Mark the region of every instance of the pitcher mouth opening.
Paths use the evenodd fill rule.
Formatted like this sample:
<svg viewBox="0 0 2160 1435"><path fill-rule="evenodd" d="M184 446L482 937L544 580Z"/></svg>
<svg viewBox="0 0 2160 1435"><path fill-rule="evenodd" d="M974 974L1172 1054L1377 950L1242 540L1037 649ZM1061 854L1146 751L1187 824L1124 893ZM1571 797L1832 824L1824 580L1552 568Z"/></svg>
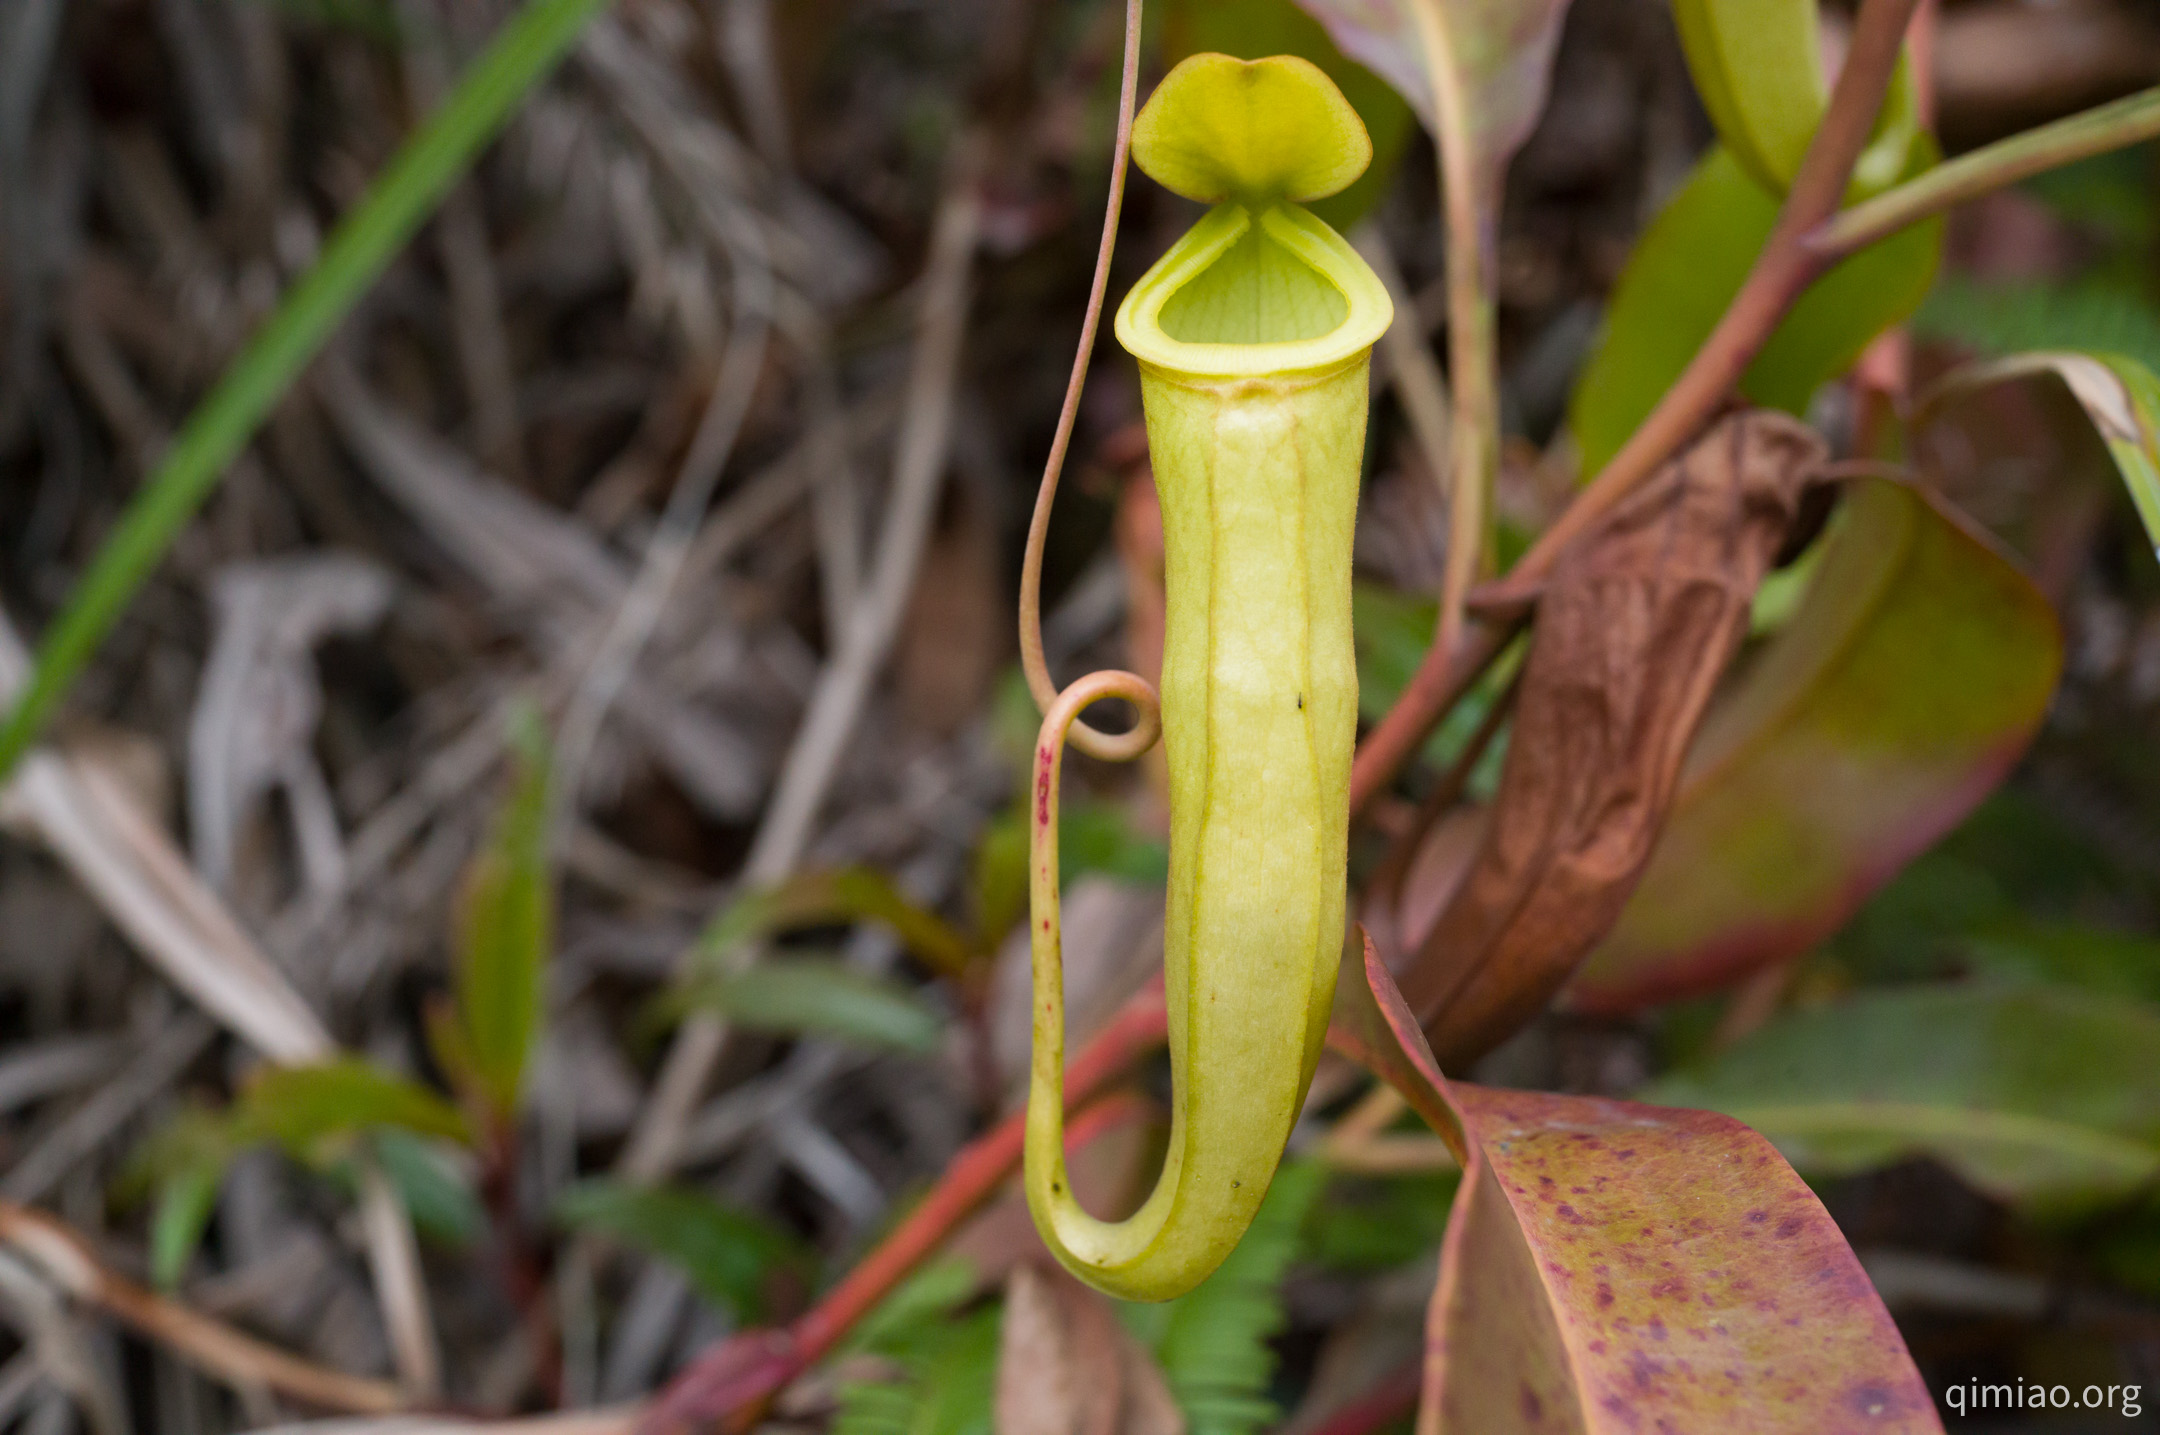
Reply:
<svg viewBox="0 0 2160 1435"><path fill-rule="evenodd" d="M1146 365L1194 377L1286 377L1330 371L1357 359L1375 343L1393 317L1392 302L1377 276L1337 233L1300 206L1279 202L1258 211L1234 202L1217 205L1142 277L1119 307L1114 325L1120 342Z"/></svg>

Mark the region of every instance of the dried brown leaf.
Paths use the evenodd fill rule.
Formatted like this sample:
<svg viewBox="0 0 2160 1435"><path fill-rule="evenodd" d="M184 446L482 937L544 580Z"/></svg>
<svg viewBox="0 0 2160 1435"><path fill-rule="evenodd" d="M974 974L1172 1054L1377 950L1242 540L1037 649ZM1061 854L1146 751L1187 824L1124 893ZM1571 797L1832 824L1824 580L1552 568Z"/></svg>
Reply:
<svg viewBox="0 0 2160 1435"><path fill-rule="evenodd" d="M1107 1300L1060 1270L1024 1263L1009 1278L1002 1329L994 1424L1001 1435L1181 1435L1184 1425L1159 1366L1120 1325Z"/></svg>
<svg viewBox="0 0 2160 1435"><path fill-rule="evenodd" d="M1614 922L1641 876L1672 799L1683 759L1718 679L1746 628L1753 594L1790 527L1806 477L1824 458L1824 444L1810 429L1780 414L1750 411L1722 421L1570 549L1542 595L1499 791L1478 853L1405 973L1402 986L1445 1068L1458 1069L1495 1045L1542 1007Z"/></svg>

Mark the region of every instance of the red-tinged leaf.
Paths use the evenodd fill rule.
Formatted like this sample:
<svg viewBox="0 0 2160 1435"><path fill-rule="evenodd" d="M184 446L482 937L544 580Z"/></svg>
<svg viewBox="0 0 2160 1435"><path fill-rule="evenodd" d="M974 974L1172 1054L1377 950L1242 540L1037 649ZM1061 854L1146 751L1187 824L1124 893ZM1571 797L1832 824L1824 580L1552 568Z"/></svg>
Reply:
<svg viewBox="0 0 2160 1435"><path fill-rule="evenodd" d="M810 1253L798 1240L762 1216L733 1207L695 1188L677 1185L639 1186L603 1178L580 1182L561 1193L555 1204L555 1217L565 1226L609 1234L680 1269L707 1300L743 1321L762 1315L775 1288L809 1273Z"/></svg>
<svg viewBox="0 0 2160 1435"><path fill-rule="evenodd" d="M1939 1432L1942 1428L1896 1328L1826 1211L1765 1139L1728 1117L1597 1098L1491 1090L1447 1082L1383 964L1367 943L1362 976L1340 982L1333 1041L1387 1078L1464 1153L1466 1166L1429 1315L1422 1429L1445 1435L1527 1435L1545 1431L1601 1435L1657 1430L1817 1435L1821 1432Z"/></svg>
<svg viewBox="0 0 2160 1435"><path fill-rule="evenodd" d="M1904 486L1866 479L1848 493L1800 609L1704 723L1648 870L1613 931L1576 976L1565 997L1579 1008L1612 1012L1716 988L1804 950L1836 930L1869 895L1963 818L2002 779L2028 744L2048 706L2063 661L2059 626L2046 600L1993 543L1941 505Z"/></svg>
<svg viewBox="0 0 2160 1435"><path fill-rule="evenodd" d="M1340 52L1389 83L1429 131L1435 127L1433 91L1423 63L1413 21L1399 0L1299 0L1300 7L1319 22Z"/></svg>

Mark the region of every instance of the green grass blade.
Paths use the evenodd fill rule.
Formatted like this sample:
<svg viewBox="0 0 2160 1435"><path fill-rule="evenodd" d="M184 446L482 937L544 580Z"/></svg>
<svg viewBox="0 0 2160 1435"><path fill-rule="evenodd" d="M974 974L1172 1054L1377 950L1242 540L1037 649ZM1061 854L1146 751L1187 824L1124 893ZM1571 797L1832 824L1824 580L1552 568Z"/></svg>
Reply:
<svg viewBox="0 0 2160 1435"><path fill-rule="evenodd" d="M439 109L413 134L354 210L338 225L312 268L293 287L197 409L105 543L41 645L30 681L0 732L0 777L4 777L37 736L53 709L177 535L306 364L532 88L548 74L605 0L532 0L501 29Z"/></svg>

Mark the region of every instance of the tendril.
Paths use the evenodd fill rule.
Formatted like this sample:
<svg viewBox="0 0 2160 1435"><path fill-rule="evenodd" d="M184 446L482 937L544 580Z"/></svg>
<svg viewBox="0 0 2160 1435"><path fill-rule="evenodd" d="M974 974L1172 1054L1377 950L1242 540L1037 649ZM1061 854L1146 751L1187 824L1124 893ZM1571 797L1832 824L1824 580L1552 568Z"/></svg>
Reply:
<svg viewBox="0 0 2160 1435"><path fill-rule="evenodd" d="M1043 555L1050 517L1069 446L1103 307L1121 208L1136 104L1142 0L1126 0L1124 45L1118 118L1106 212L1079 343L1030 523L1020 584L1019 638L1023 668L1037 707L1047 713L1060 698L1060 691L1048 669L1041 632L1040 590ZM1122 762L1138 756L1154 743L1158 731L1153 690L1143 679L1135 679L1148 693L1141 722L1125 733L1111 734L1075 721L1070 734L1071 744L1089 756Z"/></svg>

